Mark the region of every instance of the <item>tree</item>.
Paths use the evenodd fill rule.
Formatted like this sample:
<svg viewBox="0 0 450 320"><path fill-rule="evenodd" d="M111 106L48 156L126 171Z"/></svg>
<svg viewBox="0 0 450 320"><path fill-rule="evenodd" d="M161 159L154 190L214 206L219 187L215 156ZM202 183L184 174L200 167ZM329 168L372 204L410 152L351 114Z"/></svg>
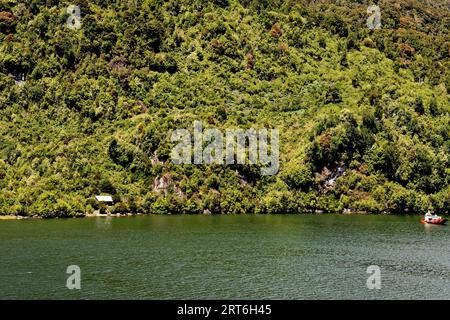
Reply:
<svg viewBox="0 0 450 320"><path fill-rule="evenodd" d="M300 163L296 161L290 161L285 167L281 175L281 178L290 188L300 190L305 192L309 190L313 186L314 182L314 178L310 167L304 164Z"/></svg>

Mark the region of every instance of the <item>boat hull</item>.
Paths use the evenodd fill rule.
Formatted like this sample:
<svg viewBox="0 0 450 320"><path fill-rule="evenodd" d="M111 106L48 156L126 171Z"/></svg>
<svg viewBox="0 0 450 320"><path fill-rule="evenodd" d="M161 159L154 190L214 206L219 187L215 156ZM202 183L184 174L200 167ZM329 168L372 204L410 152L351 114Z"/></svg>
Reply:
<svg viewBox="0 0 450 320"><path fill-rule="evenodd" d="M426 221L423 219L421 219L421 223L424 224L428 224L441 225L445 225L448 220L449 219L440 218L442 219L438 219L431 221Z"/></svg>

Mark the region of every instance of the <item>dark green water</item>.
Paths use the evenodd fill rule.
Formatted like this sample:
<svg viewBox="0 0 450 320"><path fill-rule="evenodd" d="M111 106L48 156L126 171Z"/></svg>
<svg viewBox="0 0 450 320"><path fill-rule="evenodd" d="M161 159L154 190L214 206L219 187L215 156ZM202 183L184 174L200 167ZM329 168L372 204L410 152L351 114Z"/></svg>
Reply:
<svg viewBox="0 0 450 320"><path fill-rule="evenodd" d="M63 299L217 299L342 299L395 299L450 299L450 227L420 225L418 217L374 216L297 215L274 216L144 216L124 218L95 218L60 220L0 221L0 298L5 299ZM81 290L66 289L66 270L68 265L79 265L81 269ZM381 290L367 290L366 281L369 275L366 271L369 265L381 266Z"/></svg>

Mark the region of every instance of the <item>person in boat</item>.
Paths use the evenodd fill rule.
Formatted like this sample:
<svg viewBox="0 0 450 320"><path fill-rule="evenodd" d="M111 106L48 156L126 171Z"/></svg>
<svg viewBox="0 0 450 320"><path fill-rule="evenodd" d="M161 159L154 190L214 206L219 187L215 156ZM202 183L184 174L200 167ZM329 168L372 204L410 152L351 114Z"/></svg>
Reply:
<svg viewBox="0 0 450 320"><path fill-rule="evenodd" d="M433 213L432 215L429 209L425 215L425 221L427 222L431 222L431 219L432 221L434 217Z"/></svg>
<svg viewBox="0 0 450 320"><path fill-rule="evenodd" d="M430 222L435 218L437 218L437 216L431 213L429 209L425 215L425 220L426 222Z"/></svg>

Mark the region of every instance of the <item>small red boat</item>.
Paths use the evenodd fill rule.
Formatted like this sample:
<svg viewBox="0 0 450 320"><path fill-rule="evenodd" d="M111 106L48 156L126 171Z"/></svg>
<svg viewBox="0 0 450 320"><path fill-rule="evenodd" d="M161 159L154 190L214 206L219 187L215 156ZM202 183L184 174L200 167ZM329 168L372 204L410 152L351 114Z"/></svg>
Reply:
<svg viewBox="0 0 450 320"><path fill-rule="evenodd" d="M433 215L429 212L428 211L426 215L425 213L425 219L421 219L421 223L424 224L430 224L441 225L445 225L448 220L442 217L435 215Z"/></svg>

